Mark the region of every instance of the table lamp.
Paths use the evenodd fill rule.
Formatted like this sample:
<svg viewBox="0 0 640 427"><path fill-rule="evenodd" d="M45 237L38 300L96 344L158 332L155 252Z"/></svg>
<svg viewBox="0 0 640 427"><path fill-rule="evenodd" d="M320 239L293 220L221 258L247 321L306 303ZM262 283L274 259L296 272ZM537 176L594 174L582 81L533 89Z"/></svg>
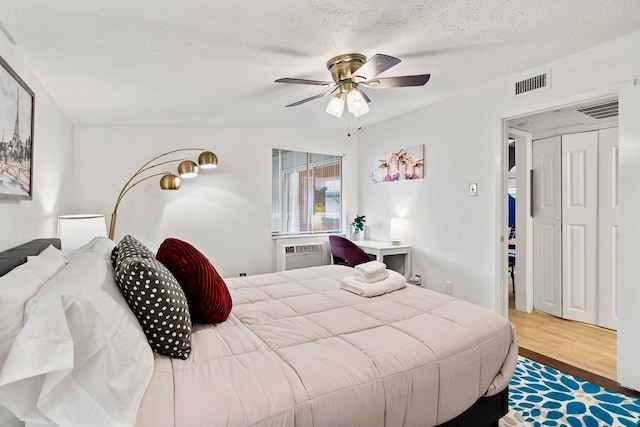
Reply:
<svg viewBox="0 0 640 427"><path fill-rule="evenodd" d="M392 245L396 246L402 244L402 242L406 237L407 222L405 218L395 217L391 217L390 222L390 238Z"/></svg>
<svg viewBox="0 0 640 427"><path fill-rule="evenodd" d="M61 241L61 249L68 251L73 250L87 243L96 236L107 236L105 217L103 214L76 214L74 215L62 215L58 217L58 237Z"/></svg>

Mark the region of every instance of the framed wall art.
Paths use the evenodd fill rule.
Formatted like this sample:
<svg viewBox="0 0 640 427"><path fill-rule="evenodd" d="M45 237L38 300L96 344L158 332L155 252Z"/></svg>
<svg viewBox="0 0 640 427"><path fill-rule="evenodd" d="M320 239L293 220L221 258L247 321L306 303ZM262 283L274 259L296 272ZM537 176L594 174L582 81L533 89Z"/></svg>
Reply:
<svg viewBox="0 0 640 427"><path fill-rule="evenodd" d="M388 152L379 154L372 159L370 173L371 180L375 183L423 179L424 175L424 145L418 145L406 148L401 148Z"/></svg>
<svg viewBox="0 0 640 427"><path fill-rule="evenodd" d="M32 184L33 170L33 139L35 94L7 63L4 59L0 56L0 199L16 199L31 200L33 192Z"/></svg>

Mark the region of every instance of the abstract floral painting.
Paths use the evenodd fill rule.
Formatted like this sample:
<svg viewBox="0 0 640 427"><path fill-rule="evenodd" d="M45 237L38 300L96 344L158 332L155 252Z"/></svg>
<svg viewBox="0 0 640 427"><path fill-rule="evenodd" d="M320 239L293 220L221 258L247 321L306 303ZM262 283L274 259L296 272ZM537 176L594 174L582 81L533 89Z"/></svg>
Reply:
<svg viewBox="0 0 640 427"><path fill-rule="evenodd" d="M385 153L379 154L372 159L370 175L373 183L399 181L420 179L424 178L424 145L418 145L406 148L401 148Z"/></svg>

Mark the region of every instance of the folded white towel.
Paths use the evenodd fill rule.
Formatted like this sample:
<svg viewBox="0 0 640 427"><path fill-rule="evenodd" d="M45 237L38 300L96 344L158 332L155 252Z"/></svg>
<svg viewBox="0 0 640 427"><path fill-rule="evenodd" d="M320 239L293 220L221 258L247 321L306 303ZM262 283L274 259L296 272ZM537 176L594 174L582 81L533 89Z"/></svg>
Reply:
<svg viewBox="0 0 640 427"><path fill-rule="evenodd" d="M356 279L366 283L372 283L380 281L385 279L389 277L388 271L385 269L384 269L371 273L365 276L360 271L356 271L354 276Z"/></svg>
<svg viewBox="0 0 640 427"><path fill-rule="evenodd" d="M386 264L379 261L371 261L366 263L358 264L353 268L364 277L368 277L373 274L375 274L386 269Z"/></svg>
<svg viewBox="0 0 640 427"><path fill-rule="evenodd" d="M404 276L392 270L388 270L389 277L386 279L372 283L366 283L359 280L352 276L344 278L340 281L341 288L361 296L368 297L373 297L398 290L403 288L407 285Z"/></svg>

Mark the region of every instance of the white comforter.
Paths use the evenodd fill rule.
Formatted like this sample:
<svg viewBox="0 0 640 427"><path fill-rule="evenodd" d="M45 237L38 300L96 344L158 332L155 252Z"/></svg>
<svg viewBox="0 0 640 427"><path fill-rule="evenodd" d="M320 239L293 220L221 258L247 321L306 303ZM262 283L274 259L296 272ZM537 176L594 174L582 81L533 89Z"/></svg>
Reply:
<svg viewBox="0 0 640 427"><path fill-rule="evenodd" d="M481 396L495 394L506 387L515 368L517 349L514 330L508 320L481 307L414 286L374 298L364 298L341 289L338 281L354 273L351 268L332 265L226 280L233 298L234 308L228 320L220 325L194 325L191 357L184 361L156 355L154 372L138 412L137 425L142 426L384 426L433 426L453 418L467 409Z"/></svg>

